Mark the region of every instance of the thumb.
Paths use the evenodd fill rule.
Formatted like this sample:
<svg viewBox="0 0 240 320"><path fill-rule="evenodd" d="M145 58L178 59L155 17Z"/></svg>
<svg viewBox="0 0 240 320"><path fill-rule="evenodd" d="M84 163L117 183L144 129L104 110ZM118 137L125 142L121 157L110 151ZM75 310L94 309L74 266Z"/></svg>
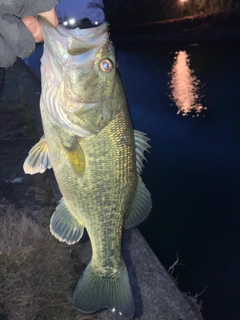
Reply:
<svg viewBox="0 0 240 320"><path fill-rule="evenodd" d="M35 42L39 42L43 40L43 37L41 27L39 22L35 17L31 16L24 16L26 17L22 18L22 21L32 34L35 40ZM49 11L41 13L39 13L39 15L47 19L53 26L57 27L58 23L58 18L55 10L54 8Z"/></svg>
<svg viewBox="0 0 240 320"><path fill-rule="evenodd" d="M32 16L24 16L26 17L22 18L22 21L28 29L32 34L34 38L35 42L39 42L43 40L42 33L42 32L39 21L34 17Z"/></svg>

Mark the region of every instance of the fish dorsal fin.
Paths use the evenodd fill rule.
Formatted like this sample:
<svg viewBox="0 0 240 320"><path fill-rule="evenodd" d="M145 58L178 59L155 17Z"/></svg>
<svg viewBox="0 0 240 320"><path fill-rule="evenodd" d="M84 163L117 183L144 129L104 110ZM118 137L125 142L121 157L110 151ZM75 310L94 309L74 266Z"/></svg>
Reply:
<svg viewBox="0 0 240 320"><path fill-rule="evenodd" d="M40 140L29 152L29 154L25 161L23 165L24 172L27 174L31 174L32 175L38 173L42 173L47 170L45 169L49 169L52 167L50 162L49 155L48 146L45 137L43 136Z"/></svg>
<svg viewBox="0 0 240 320"><path fill-rule="evenodd" d="M139 174L141 173L143 166L143 161L144 159L146 162L146 158L144 156L144 151L148 151L148 150L150 147L151 146L147 143L149 140L145 133L135 130L134 131L135 148L136 152L136 160L137 170Z"/></svg>
<svg viewBox="0 0 240 320"><path fill-rule="evenodd" d="M149 213L152 207L151 195L145 186L140 176L138 174L138 182L134 200L132 204L132 206L129 213L126 218L124 224L124 228L127 229L135 226L142 222L144 220L145 220Z"/></svg>
<svg viewBox="0 0 240 320"><path fill-rule="evenodd" d="M63 198L62 198L60 202L52 216L50 222L50 231L54 237L55 236L60 242L65 242L70 245L75 243L79 241L81 238L83 234L84 230L84 228L81 222L72 215L67 207Z"/></svg>
<svg viewBox="0 0 240 320"><path fill-rule="evenodd" d="M69 161L77 176L77 177L81 177L84 173L85 169L85 158L84 153L79 143L78 138L74 135L67 135L63 137L62 138L62 144L65 151L67 157Z"/></svg>

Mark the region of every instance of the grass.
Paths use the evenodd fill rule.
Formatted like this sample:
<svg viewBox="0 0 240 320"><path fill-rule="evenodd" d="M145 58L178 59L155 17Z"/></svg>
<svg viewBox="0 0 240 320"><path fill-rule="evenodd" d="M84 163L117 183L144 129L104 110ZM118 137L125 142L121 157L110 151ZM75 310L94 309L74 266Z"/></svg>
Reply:
<svg viewBox="0 0 240 320"><path fill-rule="evenodd" d="M79 277L74 271L76 267L84 268L77 259L73 251L77 249L59 242L50 234L49 228L32 219L28 214L25 209L16 209L14 205L10 205L6 200L0 201L0 308L0 320L67 320L90 319L96 319L96 316L90 315L85 315L73 309L72 304L72 292L76 284ZM38 212L41 217L43 212Z"/></svg>

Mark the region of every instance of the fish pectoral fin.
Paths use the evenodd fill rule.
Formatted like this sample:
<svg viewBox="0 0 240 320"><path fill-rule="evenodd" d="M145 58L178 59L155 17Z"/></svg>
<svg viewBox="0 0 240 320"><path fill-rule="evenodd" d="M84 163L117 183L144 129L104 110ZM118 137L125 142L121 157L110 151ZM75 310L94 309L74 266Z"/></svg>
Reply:
<svg viewBox="0 0 240 320"><path fill-rule="evenodd" d="M62 144L65 151L67 157L69 161L77 176L80 177L84 174L85 168L85 158L84 153L80 145L77 137L75 136L70 136L62 138Z"/></svg>
<svg viewBox="0 0 240 320"><path fill-rule="evenodd" d="M60 242L65 242L70 245L75 243L79 241L80 240L82 236L84 231L84 227L81 222L72 215L67 207L63 198L62 198L60 202L52 216L50 222L50 231L54 237L55 236Z"/></svg>
<svg viewBox="0 0 240 320"><path fill-rule="evenodd" d="M23 169L26 174L30 174L32 175L38 173L42 173L46 171L46 169L50 169L52 167L50 162L49 155L48 146L45 137L43 136L40 140L29 152L29 154L25 161L23 165Z"/></svg>
<svg viewBox="0 0 240 320"><path fill-rule="evenodd" d="M149 192L145 186L140 176L138 174L138 182L134 200L132 204L132 206L129 213L125 219L124 224L124 228L127 229L135 226L142 222L144 220L145 220L151 210L152 206L151 196Z"/></svg>
<svg viewBox="0 0 240 320"><path fill-rule="evenodd" d="M94 312L102 308L109 308L117 317L121 315L125 319L130 319L134 316L135 310L135 304L130 284L127 270L125 266L121 269L117 271L115 275L103 276L102 268L98 269L90 263L85 270L76 287L73 294L73 304L75 308L83 312L88 313Z"/></svg>
<svg viewBox="0 0 240 320"><path fill-rule="evenodd" d="M137 170L139 174L141 173L143 166L143 160L147 161L144 155L144 151L149 151L147 150L151 147L150 146L148 143L149 139L146 135L145 133L135 130L134 131L135 148L136 154L136 160Z"/></svg>

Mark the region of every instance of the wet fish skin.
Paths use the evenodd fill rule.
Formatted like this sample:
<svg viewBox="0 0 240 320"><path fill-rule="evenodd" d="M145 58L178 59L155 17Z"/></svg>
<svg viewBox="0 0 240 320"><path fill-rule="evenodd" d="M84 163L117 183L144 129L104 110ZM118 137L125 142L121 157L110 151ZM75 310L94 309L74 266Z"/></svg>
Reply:
<svg viewBox="0 0 240 320"><path fill-rule="evenodd" d="M73 297L75 308L85 312L91 312L107 307L117 314L131 319L135 312L134 300L126 267L121 252L122 230L134 226L146 218L151 208L151 197L140 176L144 150L148 149L148 138L143 134L133 130L124 88L118 72L114 49L109 39L107 24L91 29L68 31L60 27L56 29L41 18L45 44L42 60L42 92L40 105L45 137L31 150L24 164L25 173L35 174L52 167L63 197L51 219L50 230L56 238L69 244L79 241L86 227L92 245L92 260L85 270L76 287Z"/></svg>

